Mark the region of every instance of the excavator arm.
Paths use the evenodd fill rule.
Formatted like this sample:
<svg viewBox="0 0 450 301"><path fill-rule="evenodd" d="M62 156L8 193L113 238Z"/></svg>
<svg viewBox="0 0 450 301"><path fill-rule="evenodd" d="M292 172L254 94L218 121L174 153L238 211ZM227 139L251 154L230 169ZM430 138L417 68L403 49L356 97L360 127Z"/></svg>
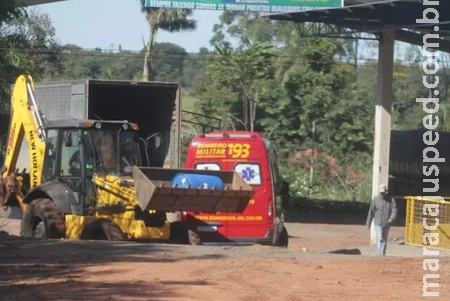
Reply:
<svg viewBox="0 0 450 301"><path fill-rule="evenodd" d="M38 110L34 95L34 82L31 76L27 75L22 75L17 78L13 89L11 101L12 116L7 141L4 165L1 172L0 185L0 206L4 206L8 203L10 195L14 192L19 199L24 198L21 192L22 182L26 177L17 177L16 172L19 156L24 138L28 149L29 171L29 188L32 188L40 184L42 171L46 137L44 127L45 126L43 117ZM20 206L24 209L20 201L18 200Z"/></svg>

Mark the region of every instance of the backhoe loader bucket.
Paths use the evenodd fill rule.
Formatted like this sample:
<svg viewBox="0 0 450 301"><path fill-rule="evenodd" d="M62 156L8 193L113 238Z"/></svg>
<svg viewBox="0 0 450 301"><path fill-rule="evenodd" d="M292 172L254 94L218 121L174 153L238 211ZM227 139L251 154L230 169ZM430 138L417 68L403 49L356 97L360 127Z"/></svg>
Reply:
<svg viewBox="0 0 450 301"><path fill-rule="evenodd" d="M242 179L239 174L234 171L219 171L187 169L171 169L147 167L141 167L133 166L133 176L137 199L140 207L143 211L150 210L155 210L168 212L181 211L186 211L210 213L217 212L225 212L242 213L246 207L254 193L253 188ZM172 182L175 177L180 174L189 175L206 175L218 177L223 183L223 187L210 187L206 188L173 186Z"/></svg>

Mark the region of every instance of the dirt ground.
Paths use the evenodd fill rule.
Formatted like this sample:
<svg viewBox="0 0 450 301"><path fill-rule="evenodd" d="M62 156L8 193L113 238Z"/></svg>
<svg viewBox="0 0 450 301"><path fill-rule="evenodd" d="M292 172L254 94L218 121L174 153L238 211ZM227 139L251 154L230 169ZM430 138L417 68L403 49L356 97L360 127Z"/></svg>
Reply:
<svg viewBox="0 0 450 301"><path fill-rule="evenodd" d="M291 243L287 249L256 245L252 246L196 246L165 244L124 243L79 241L26 241L17 237L3 237L0 241L0 301L44 300L218 300L379 300L423 300L423 265L422 248L402 244L404 227L395 227L391 230L387 258L375 256L375 247L369 244L369 232L362 224L328 219L319 223L293 218L287 225ZM430 279L440 284L439 288L429 289L441 293L438 299L449 300L450 252L440 251L439 279Z"/></svg>

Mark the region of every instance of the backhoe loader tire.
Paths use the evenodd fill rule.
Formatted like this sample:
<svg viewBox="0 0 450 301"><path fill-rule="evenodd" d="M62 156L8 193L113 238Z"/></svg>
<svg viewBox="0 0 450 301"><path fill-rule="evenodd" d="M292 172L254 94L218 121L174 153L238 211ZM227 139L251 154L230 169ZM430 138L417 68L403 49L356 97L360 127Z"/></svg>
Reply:
<svg viewBox="0 0 450 301"><path fill-rule="evenodd" d="M201 245L202 243L200 238L198 234L195 232L191 230L188 230L188 235L189 243L192 245Z"/></svg>
<svg viewBox="0 0 450 301"><path fill-rule="evenodd" d="M65 219L64 215L52 199L41 198L32 201L28 206L26 210L23 214L23 217L21 223L21 235L25 237L29 237L51 239L57 239L64 238L65 234Z"/></svg>
<svg viewBox="0 0 450 301"><path fill-rule="evenodd" d="M118 241L122 241L126 240L126 236L121 229L117 224L110 220L105 218L101 218L94 221L90 223L85 226L79 239L86 240L99 240Z"/></svg>

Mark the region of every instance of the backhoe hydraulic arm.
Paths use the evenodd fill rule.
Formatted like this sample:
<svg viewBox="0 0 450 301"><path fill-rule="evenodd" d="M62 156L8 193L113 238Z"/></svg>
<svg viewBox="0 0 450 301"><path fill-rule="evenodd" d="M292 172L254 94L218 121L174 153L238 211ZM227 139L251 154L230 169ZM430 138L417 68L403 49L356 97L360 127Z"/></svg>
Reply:
<svg viewBox="0 0 450 301"><path fill-rule="evenodd" d="M30 189L40 184L45 146L45 142L46 138L44 129L45 123L43 116L39 112L34 96L34 83L32 77L28 75L20 75L16 81L13 90L11 103L12 107L12 114L10 128L8 137L5 161L4 165L6 174L2 176L7 176L13 173L16 169L21 146L25 135L26 140L25 142L28 147L30 172Z"/></svg>

